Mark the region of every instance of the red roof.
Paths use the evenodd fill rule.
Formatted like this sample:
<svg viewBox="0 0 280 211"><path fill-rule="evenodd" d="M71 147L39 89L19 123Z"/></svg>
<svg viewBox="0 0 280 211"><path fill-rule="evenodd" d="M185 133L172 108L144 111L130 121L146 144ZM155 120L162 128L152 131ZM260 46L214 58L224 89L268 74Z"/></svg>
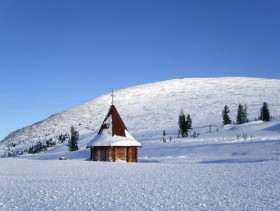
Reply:
<svg viewBox="0 0 280 211"><path fill-rule="evenodd" d="M115 106L113 105L112 104L108 112L108 113L105 118L98 133L100 135L101 135L104 129L112 129L112 136L114 136L114 135L126 137L125 132L127 129L118 112ZM112 126L108 125L107 120L110 116L112 120Z"/></svg>

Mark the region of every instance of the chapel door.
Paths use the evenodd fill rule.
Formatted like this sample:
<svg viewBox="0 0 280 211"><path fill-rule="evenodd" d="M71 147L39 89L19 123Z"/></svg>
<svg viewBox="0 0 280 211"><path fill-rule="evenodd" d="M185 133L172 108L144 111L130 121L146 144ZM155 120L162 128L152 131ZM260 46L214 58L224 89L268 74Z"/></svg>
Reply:
<svg viewBox="0 0 280 211"><path fill-rule="evenodd" d="M101 150L101 161L108 161L109 155L108 149L106 148L102 149Z"/></svg>

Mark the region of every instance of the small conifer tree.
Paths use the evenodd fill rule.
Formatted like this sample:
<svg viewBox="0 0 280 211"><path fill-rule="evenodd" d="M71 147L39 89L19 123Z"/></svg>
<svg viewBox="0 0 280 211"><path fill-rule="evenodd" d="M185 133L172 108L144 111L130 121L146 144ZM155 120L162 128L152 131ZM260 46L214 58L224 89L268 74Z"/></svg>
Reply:
<svg viewBox="0 0 280 211"><path fill-rule="evenodd" d="M247 120L247 112L245 115L245 110L243 105L241 104L239 104L237 114L236 120L236 124L242 124L246 122Z"/></svg>
<svg viewBox="0 0 280 211"><path fill-rule="evenodd" d="M268 106L269 105L265 102L264 102L261 108L260 113L260 120L264 121L266 122L271 120L271 117L270 112Z"/></svg>
<svg viewBox="0 0 280 211"><path fill-rule="evenodd" d="M189 114L188 113L186 121L187 133L187 137L188 135L188 131L192 129L192 120Z"/></svg>
<svg viewBox="0 0 280 211"><path fill-rule="evenodd" d="M184 113L182 109L181 112L179 116L178 123L180 130L180 134L181 132L182 137L185 137L187 133L187 131L186 118Z"/></svg>
<svg viewBox="0 0 280 211"><path fill-rule="evenodd" d="M229 116L230 111L228 106L226 104L222 112L223 122L224 125L231 124L232 121L231 120Z"/></svg>
<svg viewBox="0 0 280 211"><path fill-rule="evenodd" d="M75 151L79 149L78 147L78 143L79 135L78 130L77 132L73 126L71 126L71 131L70 129L71 135L71 136L68 142L69 151Z"/></svg>
<svg viewBox="0 0 280 211"><path fill-rule="evenodd" d="M246 103L244 106L244 122L249 122L248 117L248 108Z"/></svg>
<svg viewBox="0 0 280 211"><path fill-rule="evenodd" d="M182 137L186 137L188 136L188 132L191 128L192 130L192 122L191 118L189 114L187 115L187 119L183 111L181 109L181 114L180 112L178 123Z"/></svg>

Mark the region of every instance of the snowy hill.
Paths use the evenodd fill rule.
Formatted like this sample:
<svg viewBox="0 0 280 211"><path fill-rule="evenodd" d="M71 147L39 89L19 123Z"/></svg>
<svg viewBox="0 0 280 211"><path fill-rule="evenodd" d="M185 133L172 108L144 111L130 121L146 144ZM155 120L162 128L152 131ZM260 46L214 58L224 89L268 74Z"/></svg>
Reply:
<svg viewBox="0 0 280 211"><path fill-rule="evenodd" d="M210 124L213 129L219 129L223 131L221 113L224 106L228 105L231 111L230 116L235 121L238 103L247 104L248 108L248 116L251 121L258 117L260 108L263 102L267 102L270 110L275 120L279 119L280 115L280 110L279 106L280 98L280 80L230 77L231 78L192 78L178 79L143 85L133 87L121 90L115 92L115 104L127 127L131 134L142 142L155 140L159 140L164 129L169 137L176 138L178 129L177 121L181 108L186 114L190 114L193 121L193 127L195 131L204 132L208 131ZM107 95L102 96L84 104L63 112L51 116L47 119L11 133L1 143L2 155L8 146L12 147L11 143L16 145L17 150L22 150L33 145L39 141L45 141L51 139L57 141L59 135L69 133L72 124L80 133L82 148L96 134L109 108L111 101L111 96L109 92ZM235 137L237 132L233 132L230 136ZM61 147L66 150L64 143ZM276 128L278 123L274 123Z"/></svg>

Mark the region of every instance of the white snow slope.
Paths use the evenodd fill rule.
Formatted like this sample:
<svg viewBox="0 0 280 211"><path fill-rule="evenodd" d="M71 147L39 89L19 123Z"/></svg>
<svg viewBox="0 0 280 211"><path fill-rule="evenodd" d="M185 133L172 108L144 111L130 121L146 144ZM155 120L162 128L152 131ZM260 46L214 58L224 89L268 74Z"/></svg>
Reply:
<svg viewBox="0 0 280 211"><path fill-rule="evenodd" d="M85 146L95 136L110 106L110 94L103 96L85 104L55 115L43 121L12 133L1 143L0 153L6 151L9 145L10 150L21 150L37 142L52 138L56 141L56 136L63 133L68 133L72 124L80 131L79 151L69 152L65 142L38 154L0 159L0 210L280 210L280 102L280 80L248 78L213 78L211 79L179 79L134 87L116 92L115 104L129 131L143 145L139 150L139 163L112 163L84 161L89 158L89 151ZM245 124L222 126L221 112L225 104L231 109L230 117L235 120L238 103L247 104L250 122ZM198 138L177 138L178 129L177 120L181 109L190 114L193 121L193 131L200 133ZM267 102L273 118L271 122L252 121L257 118L262 102ZM162 130L166 131L166 142L162 142ZM67 161L58 161L58 157L68 157ZM17 143L15 148L8 144Z"/></svg>

